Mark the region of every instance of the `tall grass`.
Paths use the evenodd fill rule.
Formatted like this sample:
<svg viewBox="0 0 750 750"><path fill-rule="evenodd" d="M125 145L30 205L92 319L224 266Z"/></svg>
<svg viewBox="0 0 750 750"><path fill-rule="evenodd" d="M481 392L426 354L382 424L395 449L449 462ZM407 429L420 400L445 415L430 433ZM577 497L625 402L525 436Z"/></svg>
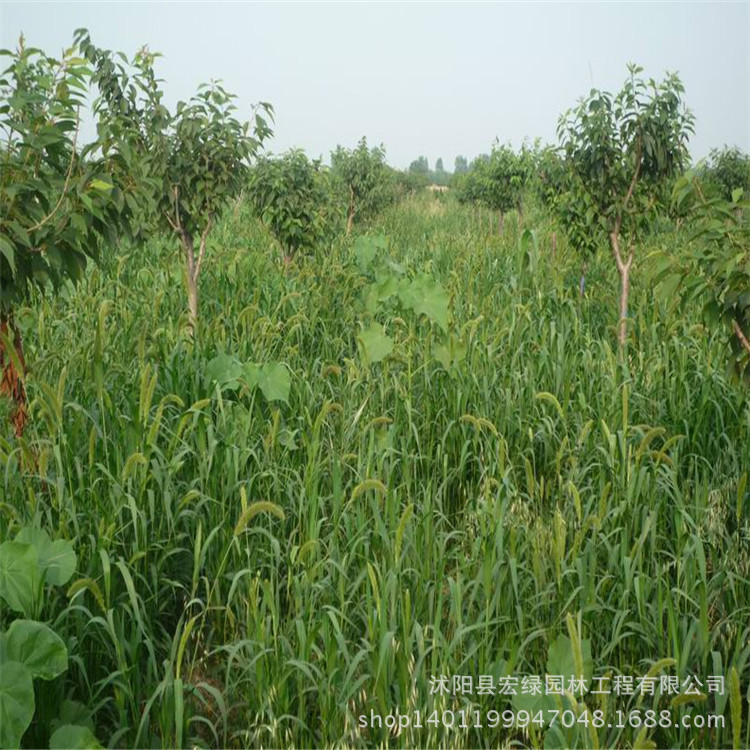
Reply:
<svg viewBox="0 0 750 750"><path fill-rule="evenodd" d="M391 256L413 271L429 271L450 291L453 322L468 344L467 357L452 377L428 353L436 333L426 319L381 318L396 344L392 357L368 368L358 355L356 341L364 285L347 239L285 271L272 242L242 208L220 227L202 285L201 327L195 343L187 336L180 265L163 241L124 255L57 300L37 299L17 317L25 327L34 420L25 440L0 439L0 534L32 519L59 536L76 539L80 580L66 596L48 601L45 615L65 633L75 658L66 676L51 687L50 703L69 695L96 709L97 732L112 746L542 746L541 731L428 727L399 734L357 727L359 714L510 707L509 698L430 695L431 675L544 674L549 644L569 631L565 617L572 614L579 637L589 640L597 674L645 675L652 668L681 676L736 675L739 693L674 707L675 716L711 712L727 716L724 730L608 728L573 734L569 744L738 747L750 743L747 696L750 673L750 538L746 482L750 456L748 394L725 377L721 342L702 326L697 309L670 309L655 299L644 265L634 272L633 324L628 360L618 359L615 343L615 277L606 258L589 268L586 298L578 296L579 261L564 244L550 257L548 219L534 210L524 218L540 243L536 252L518 244L519 226L509 217L503 239L487 235L485 223L451 201L422 197L393 208L372 228L389 236ZM255 362L282 361L293 374L289 405L270 405L253 394L220 394L202 379L203 365L221 351ZM605 710L671 706L668 696L610 698ZM652 241L677 248L677 236L666 232Z"/></svg>

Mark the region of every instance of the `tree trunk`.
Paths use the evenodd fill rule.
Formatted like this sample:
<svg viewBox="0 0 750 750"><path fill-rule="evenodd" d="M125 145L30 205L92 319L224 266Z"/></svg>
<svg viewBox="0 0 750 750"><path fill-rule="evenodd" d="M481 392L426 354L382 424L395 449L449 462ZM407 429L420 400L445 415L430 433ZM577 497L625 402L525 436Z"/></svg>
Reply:
<svg viewBox="0 0 750 750"><path fill-rule="evenodd" d="M621 282L620 293L618 335L618 342L620 349L624 348L627 342L627 328L628 306L630 286L630 280L629 276L634 256L633 250L631 247L627 260L623 260L619 244L619 236L615 231L610 234L611 244Z"/></svg>
<svg viewBox="0 0 750 750"><path fill-rule="evenodd" d="M192 237L186 233L182 233L181 236L185 259L185 277L188 302L189 326L191 336L195 336L197 330L198 318L198 278L199 268L196 261Z"/></svg>
<svg viewBox="0 0 750 750"><path fill-rule="evenodd" d="M503 211L499 211L498 214L498 235L502 236L504 231L504 215Z"/></svg>
<svg viewBox="0 0 750 750"><path fill-rule="evenodd" d="M627 327L628 305L630 286L629 274L631 265L627 263L620 269L621 281L620 301L619 310L619 323L618 342L620 347L625 347L627 339Z"/></svg>
<svg viewBox="0 0 750 750"><path fill-rule="evenodd" d="M556 232L553 231L551 235L551 254L553 261L556 260L557 246L557 241Z"/></svg>
<svg viewBox="0 0 750 750"><path fill-rule="evenodd" d="M23 380L25 373L25 360L20 332L13 324L12 314L0 315L0 394L7 396L13 403L13 410L11 416L11 421L16 437L22 437L28 419L28 408L25 388ZM10 339L12 332L12 348L10 352L6 348L6 340Z"/></svg>
<svg viewBox="0 0 750 750"><path fill-rule="evenodd" d="M188 272L187 283L188 304L189 316L189 323L192 335L194 335L197 328L198 320L198 289L197 280Z"/></svg>

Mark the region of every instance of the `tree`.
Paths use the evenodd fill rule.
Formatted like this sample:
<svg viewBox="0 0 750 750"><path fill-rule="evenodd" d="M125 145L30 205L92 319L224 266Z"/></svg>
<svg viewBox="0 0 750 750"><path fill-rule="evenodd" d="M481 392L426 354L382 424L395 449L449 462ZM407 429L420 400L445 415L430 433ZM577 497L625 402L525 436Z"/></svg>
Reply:
<svg viewBox="0 0 750 750"><path fill-rule="evenodd" d="M573 109L561 116L558 131L567 163L575 178L572 187L581 194L581 201L588 206L582 221L591 234L605 235L609 242L620 278L618 342L621 348L626 344L630 273L635 255L635 245L640 232L645 229L658 206L665 184L676 175L682 172L687 160L686 142L693 129L693 117L683 104L684 89L678 76L670 73L661 83L640 78L641 68L629 65L630 76L617 96L595 89Z"/></svg>
<svg viewBox="0 0 750 750"><path fill-rule="evenodd" d="M385 151L384 146L369 148L366 140L363 136L355 149L351 150L338 146L331 156L332 172L342 187L347 199L347 217L346 234L350 233L355 217L366 218L373 215L393 200L395 193L390 171L385 160Z"/></svg>
<svg viewBox="0 0 750 750"><path fill-rule="evenodd" d="M494 146L490 156L483 158L478 158L473 162L471 170L474 174L473 182L469 183L476 198L498 214L498 235L503 233L505 213L514 208L520 209L523 191L528 175L528 168L525 160L508 146Z"/></svg>
<svg viewBox="0 0 750 750"><path fill-rule="evenodd" d="M302 151L293 150L282 156L274 158L263 158L251 169L248 191L248 196L257 214L279 242L285 264L289 264L297 252L312 249L330 230L335 216L327 173L323 171L320 160L310 161Z"/></svg>
<svg viewBox="0 0 750 750"><path fill-rule="evenodd" d="M442 158L438 158L435 164L435 172L439 174L443 173L444 171L443 162Z"/></svg>
<svg viewBox="0 0 750 750"><path fill-rule="evenodd" d="M468 166L466 158L463 156L459 155L455 157L454 166L454 175L462 174L468 171Z"/></svg>
<svg viewBox="0 0 750 750"><path fill-rule="evenodd" d="M703 190L709 192L714 193L725 201L731 201L733 192L740 187L745 193L750 193L750 157L737 148L724 147L722 150L714 149L710 152L708 160L702 174Z"/></svg>
<svg viewBox="0 0 750 750"><path fill-rule="evenodd" d="M428 175L430 170L429 169L429 164L427 158L424 156L419 156L416 160L412 161L409 167L409 172L416 174Z"/></svg>
<svg viewBox="0 0 750 750"><path fill-rule="evenodd" d="M79 147L79 114L89 91L90 72L75 45L65 51L59 60L26 46L22 36L16 52L2 51L0 55L10 58L10 64L0 77L0 136L2 140L0 189L0 392L14 400L12 419L15 435L22 435L27 419L24 379L25 363L21 334L14 324L14 311L34 287L43 292L58 289L64 282L80 280L89 260L97 260L101 251L116 244L119 236L131 233L130 206L138 186L125 186L122 163L99 150L98 141Z"/></svg>
<svg viewBox="0 0 750 750"><path fill-rule="evenodd" d="M111 52L95 48L84 31L80 33L81 47L95 69L94 79L101 94L94 108L100 122L100 133L105 151L134 154L153 177L154 191L145 209L157 227L173 235L180 246L184 259L190 330L196 332L199 314L198 282L205 260L209 235L225 209L247 184L249 164L271 132L267 119L274 114L271 105L262 101L255 109L251 122L237 120L235 98L217 82L199 85L198 93L185 102L179 102L173 114L164 106L153 67L156 55L142 49L129 66L118 61Z"/></svg>

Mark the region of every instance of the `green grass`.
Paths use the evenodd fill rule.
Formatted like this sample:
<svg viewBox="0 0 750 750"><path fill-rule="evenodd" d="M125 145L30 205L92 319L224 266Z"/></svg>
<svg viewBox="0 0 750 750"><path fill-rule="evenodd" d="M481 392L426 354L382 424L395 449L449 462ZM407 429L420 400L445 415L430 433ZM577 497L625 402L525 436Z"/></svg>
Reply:
<svg viewBox="0 0 750 750"><path fill-rule="evenodd" d="M366 279L357 271L347 239L285 271L271 240L242 209L222 223L201 282L201 329L195 344L188 337L181 269L174 248L158 241L91 271L80 286L55 300L36 300L17 316L24 327L34 421L23 440L0 439L0 534L33 519L58 536L77 540L79 591L49 598L44 615L66 638L74 658L66 675L45 688L50 712L67 695L95 708L97 735L112 746L543 746L541 731L427 728L394 736L385 729L366 733L357 726L358 715L413 710L508 709L508 698L430 695L432 675L544 674L549 646L570 628L590 644L596 674L643 675L664 658L663 674L739 676L742 725L733 738L729 695L674 708L674 715L720 713L727 717L724 730L606 728L572 733L565 742L579 746L733 747L750 745L747 694L750 677L750 532L746 474L750 461L748 393L727 378L720 338L702 326L698 309L666 308L650 287L645 262L635 267L629 356L623 363L615 347L616 278L607 254L589 267L586 298L577 294L580 262L561 240L556 260L549 257L549 220L534 210L524 218L539 238L538 254L522 251L513 215L502 239L486 235L469 210L428 196L394 207L372 228L389 236L391 256L413 272L428 271L450 291L454 330L466 337L467 355L453 378L429 357L438 330L424 317L377 314L396 344L391 357L368 368L356 349ZM284 361L293 375L289 404L268 404L257 394L217 394L202 379L204 364L221 351L252 362ZM669 698L585 698L591 709L669 708ZM261 511L235 536L244 506L266 500L282 509L284 517ZM652 246L679 248L680 238L668 232L650 239Z"/></svg>

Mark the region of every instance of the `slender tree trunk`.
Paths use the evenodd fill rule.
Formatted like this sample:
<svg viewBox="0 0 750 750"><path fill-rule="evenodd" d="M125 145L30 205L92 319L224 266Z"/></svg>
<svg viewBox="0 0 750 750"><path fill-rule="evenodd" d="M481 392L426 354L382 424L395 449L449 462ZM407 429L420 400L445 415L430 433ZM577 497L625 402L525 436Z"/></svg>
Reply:
<svg viewBox="0 0 750 750"><path fill-rule="evenodd" d="M627 328L628 306L630 287L630 272L634 256L633 248L630 249L627 260L624 260L620 250L619 241L619 236L615 231L610 234L611 244L621 282L620 291L618 335L618 343L620 348L624 348L627 342Z"/></svg>
<svg viewBox="0 0 750 750"><path fill-rule="evenodd" d="M197 280L190 271L188 271L187 278L187 291L188 301L189 323L192 335L195 335L198 323L198 287Z"/></svg>
<svg viewBox="0 0 750 750"><path fill-rule="evenodd" d="M556 232L553 231L551 235L551 251L552 261L556 260L557 248L557 239Z"/></svg>
<svg viewBox="0 0 750 750"><path fill-rule="evenodd" d="M185 259L185 272L189 322L190 335L194 337L197 330L199 310L198 279L198 275L199 269L196 262L193 240L187 233L182 233L181 236Z"/></svg>
<svg viewBox="0 0 750 750"><path fill-rule="evenodd" d="M504 231L504 212L499 210L498 215L498 235L502 236Z"/></svg>
<svg viewBox="0 0 750 750"><path fill-rule="evenodd" d="M8 397L13 403L13 410L11 416L11 421L16 437L22 437L28 419L28 407L25 388L23 380L25 373L25 361L20 331L13 324L12 313L0 315L0 394ZM11 349L7 350L6 341L11 344Z"/></svg>

